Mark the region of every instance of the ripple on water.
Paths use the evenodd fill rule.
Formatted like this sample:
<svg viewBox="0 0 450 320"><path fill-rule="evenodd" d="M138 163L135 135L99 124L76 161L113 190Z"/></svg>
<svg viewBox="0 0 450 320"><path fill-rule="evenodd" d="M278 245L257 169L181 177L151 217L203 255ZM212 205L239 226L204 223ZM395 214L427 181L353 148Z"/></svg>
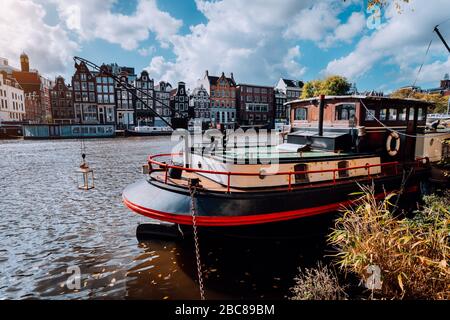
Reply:
<svg viewBox="0 0 450 320"><path fill-rule="evenodd" d="M132 213L123 206L121 196L124 187L141 177L141 165L149 154L170 152L170 138L164 137L144 138L86 140L88 162L95 171L96 188L88 192L77 189L77 179L75 171L80 162L80 145L78 140L54 141L0 141L0 188L2 195L0 206L0 298L29 299L41 298L60 299L146 298L151 299L198 299L198 291L192 244L157 241L138 243L135 238L136 226L144 219ZM288 267L280 269L280 265L271 266L269 262L271 253L260 251L256 254L245 250L245 244L241 243L231 244L232 250L220 245L213 244L208 248L203 248L205 274L209 298L245 297L256 298L263 296L283 297L287 287L280 283L290 284L292 274L296 271L300 254L285 262L279 254L274 257ZM81 272L81 288L77 290L68 289L67 282L71 274L67 272L69 267L79 267ZM272 280L269 285L261 284L267 276L271 279L271 275L280 279L276 284L284 289L279 292L274 291ZM204 247L209 243L203 242Z"/></svg>

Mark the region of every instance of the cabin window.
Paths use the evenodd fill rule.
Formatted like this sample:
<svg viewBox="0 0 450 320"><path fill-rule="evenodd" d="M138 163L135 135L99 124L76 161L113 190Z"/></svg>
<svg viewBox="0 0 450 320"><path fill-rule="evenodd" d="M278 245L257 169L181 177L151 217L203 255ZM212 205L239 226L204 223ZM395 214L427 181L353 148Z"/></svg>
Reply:
<svg viewBox="0 0 450 320"><path fill-rule="evenodd" d="M375 118L375 110L373 109L368 109L366 113L366 116L365 120L368 121L373 121Z"/></svg>
<svg viewBox="0 0 450 320"><path fill-rule="evenodd" d="M295 109L295 120L307 121L307 109L305 108L299 108Z"/></svg>
<svg viewBox="0 0 450 320"><path fill-rule="evenodd" d="M406 121L406 108L402 108L400 111L399 116L398 114L398 119L402 121Z"/></svg>
<svg viewBox="0 0 450 320"><path fill-rule="evenodd" d="M381 121L386 120L387 113L387 109L381 109L380 112L380 119Z"/></svg>
<svg viewBox="0 0 450 320"><path fill-rule="evenodd" d="M295 179L296 183L304 183L309 181L308 174L306 173L298 173L300 174L295 174ZM294 171L297 172L301 172L309 170L307 164L298 164L294 166Z"/></svg>
<svg viewBox="0 0 450 320"><path fill-rule="evenodd" d="M342 169L347 169L349 167L348 162L348 161L343 160L345 161L339 161L338 164L338 169L341 169L338 172L338 177L341 178L345 178L349 177L349 173L348 170L344 170Z"/></svg>
<svg viewBox="0 0 450 320"><path fill-rule="evenodd" d="M414 110L415 112L414 108L409 108L409 119L410 121L414 120Z"/></svg>
<svg viewBox="0 0 450 320"><path fill-rule="evenodd" d="M419 108L418 111L418 121L424 120L425 118L424 112L423 108Z"/></svg>
<svg viewBox="0 0 450 320"><path fill-rule="evenodd" d="M353 104L343 104L336 106L336 113L335 120L350 120L355 117L355 105Z"/></svg>
<svg viewBox="0 0 450 320"><path fill-rule="evenodd" d="M397 109L393 108L391 108L390 110L389 108L389 113L388 120L391 121L396 121L397 119Z"/></svg>

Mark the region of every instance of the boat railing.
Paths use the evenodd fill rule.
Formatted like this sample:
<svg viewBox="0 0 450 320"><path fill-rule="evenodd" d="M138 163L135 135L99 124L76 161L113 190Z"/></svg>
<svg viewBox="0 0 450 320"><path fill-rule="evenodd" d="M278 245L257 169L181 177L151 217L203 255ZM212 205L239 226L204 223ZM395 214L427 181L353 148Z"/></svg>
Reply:
<svg viewBox="0 0 450 320"><path fill-rule="evenodd" d="M373 172L371 173L371 168L379 167L382 168L392 168L395 175L399 174L399 167L402 163L397 161L374 164L368 164L361 166L316 170L290 171L284 171L262 174L263 173L245 172L220 171L191 168L154 160L158 158L178 156L182 155L182 153L168 153L166 154L159 154L148 157L148 164L150 169L150 173L157 170L152 169L152 165L159 166L160 170L165 172L164 182L168 184L169 169L176 169L192 173L197 173L221 175L227 176L227 193L230 193L231 189L231 176L253 176L258 177L279 176L281 175L288 176L288 186L287 190L289 191L293 190L293 185L296 185L292 181L292 176L299 175L326 173L333 173L333 185L337 185L339 179L337 175L342 171L347 171L361 169L367 169L367 178L371 179ZM413 168L418 168L428 164L429 160L427 156L424 158L417 158L413 163L412 161Z"/></svg>

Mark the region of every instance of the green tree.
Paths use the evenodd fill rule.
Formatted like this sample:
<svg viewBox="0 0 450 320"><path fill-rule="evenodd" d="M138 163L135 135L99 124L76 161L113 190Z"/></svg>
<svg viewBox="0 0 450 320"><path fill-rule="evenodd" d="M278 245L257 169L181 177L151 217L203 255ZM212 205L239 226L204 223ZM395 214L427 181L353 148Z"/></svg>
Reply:
<svg viewBox="0 0 450 320"><path fill-rule="evenodd" d="M322 80L313 80L308 82L304 85L302 94L302 98L309 98L317 96L322 94L327 95L344 95L348 93L351 87L351 84L345 77L334 75L326 78Z"/></svg>
<svg viewBox="0 0 450 320"><path fill-rule="evenodd" d="M390 97L403 99L408 98L421 100L433 103L435 107L428 111L434 113L444 113L447 111L449 96L443 96L440 94L431 94L419 92L416 92L408 88L406 89L400 89L392 93Z"/></svg>

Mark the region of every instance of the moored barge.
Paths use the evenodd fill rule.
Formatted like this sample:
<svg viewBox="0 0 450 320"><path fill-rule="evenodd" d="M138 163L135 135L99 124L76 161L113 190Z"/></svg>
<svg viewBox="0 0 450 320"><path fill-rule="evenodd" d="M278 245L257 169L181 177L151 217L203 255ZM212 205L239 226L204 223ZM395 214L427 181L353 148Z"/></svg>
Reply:
<svg viewBox="0 0 450 320"><path fill-rule="evenodd" d="M152 155L148 159L148 177L129 186L123 191L123 201L132 210L150 218L185 225L214 226L224 227L262 224L293 220L334 212L354 201L354 193L359 191L362 184L373 184L377 197L382 198L390 191L399 191L403 194L416 194L420 191L422 182L427 181L430 173L430 163L426 155L418 156L416 152L416 136L425 132L427 107L431 106L426 102L410 99L393 99L382 97L358 96L322 96L316 98L289 102L290 114L289 130L283 135L283 141L275 146L235 147L228 136L228 144L221 144L221 139L216 139L214 143L179 154ZM195 208L193 220L193 203Z"/></svg>

